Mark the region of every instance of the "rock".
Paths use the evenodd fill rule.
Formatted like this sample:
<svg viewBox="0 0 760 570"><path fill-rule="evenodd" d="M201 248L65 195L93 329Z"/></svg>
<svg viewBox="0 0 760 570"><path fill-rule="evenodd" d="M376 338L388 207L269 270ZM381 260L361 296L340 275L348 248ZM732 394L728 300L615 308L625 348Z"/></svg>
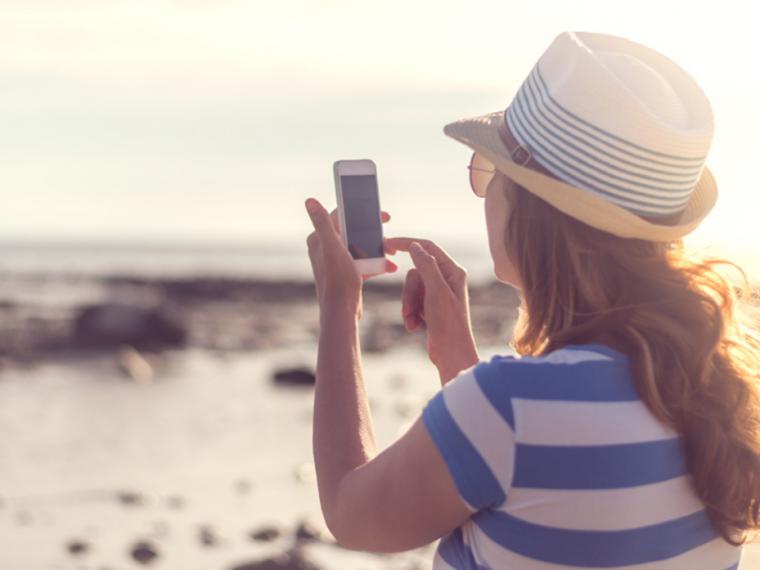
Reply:
<svg viewBox="0 0 760 570"><path fill-rule="evenodd" d="M116 495L117 501L123 505L128 506L141 506L145 504L146 500L145 496L139 492L133 491L119 491Z"/></svg>
<svg viewBox="0 0 760 570"><path fill-rule="evenodd" d="M305 462L296 467L294 474L295 477L298 482L306 484L316 482L316 473L314 464L311 462Z"/></svg>
<svg viewBox="0 0 760 570"><path fill-rule="evenodd" d="M81 540L75 539L70 541L66 544L66 548L69 553L76 556L86 554L89 550L89 544Z"/></svg>
<svg viewBox="0 0 760 570"><path fill-rule="evenodd" d="M315 382L315 374L313 370L305 367L296 367L292 368L285 368L276 370L273 376L273 379L276 384L289 385L313 385Z"/></svg>
<svg viewBox="0 0 760 570"><path fill-rule="evenodd" d="M309 518L304 518L296 526L295 534L296 540L304 542L309 541L330 542L329 532L324 524L313 519Z"/></svg>
<svg viewBox="0 0 760 570"><path fill-rule="evenodd" d="M148 362L137 350L130 346L126 345L121 348L117 357L117 365L119 370L128 378L138 383L148 384L152 382L154 378L153 368Z"/></svg>
<svg viewBox="0 0 760 570"><path fill-rule="evenodd" d="M303 553L298 549L292 549L288 551L275 556L257 561L242 564L231 567L230 570L323 570L312 561L305 558Z"/></svg>
<svg viewBox="0 0 760 570"><path fill-rule="evenodd" d="M214 529L207 525L203 525L199 528L198 535L198 539L201 545L205 547L211 547L218 546L220 542L218 536L214 530Z"/></svg>
<svg viewBox="0 0 760 570"><path fill-rule="evenodd" d="M89 347L116 347L126 344L138 349L157 350L169 347L185 345L188 334L186 328L173 313L163 306L145 307L120 303L108 303L83 307L75 319L74 326L74 339L77 344Z"/></svg>
<svg viewBox="0 0 760 570"><path fill-rule="evenodd" d="M159 553L157 547L149 541L138 541L132 548L130 553L132 558L139 563L144 564L150 564L155 559L159 557Z"/></svg>
<svg viewBox="0 0 760 570"><path fill-rule="evenodd" d="M252 540L256 541L267 542L272 541L279 537L282 534L280 529L275 526L265 526L255 531L251 532L250 536Z"/></svg>

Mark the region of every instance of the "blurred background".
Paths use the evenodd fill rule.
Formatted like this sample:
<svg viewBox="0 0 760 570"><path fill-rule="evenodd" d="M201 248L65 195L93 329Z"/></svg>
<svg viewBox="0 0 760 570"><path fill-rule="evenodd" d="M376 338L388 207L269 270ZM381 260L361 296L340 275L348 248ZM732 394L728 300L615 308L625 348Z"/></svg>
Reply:
<svg viewBox="0 0 760 570"><path fill-rule="evenodd" d="M756 23L749 3L554 1L359 1L0 0L0 467L0 567L16 569L227 568L429 568L433 546L391 557L356 553L337 548L321 524L311 456L311 397L317 318L305 240L311 229L302 203L311 195L334 208L333 161L371 157L377 164L381 206L393 216L384 233L434 238L469 270L475 331L482 357L506 351L518 301L514 289L493 281L482 208L467 184L468 150L441 133L445 122L505 108L540 55L560 31L610 32L646 44L671 57L696 78L714 105L716 131L708 161L721 189L718 204L686 245L740 262L753 284L760 280L759 198L754 170L760 159ZM400 270L367 283L361 333L366 378L381 446L390 442L409 424L438 386L437 374L427 360L421 333L405 334L400 316L400 281L411 263L399 255ZM750 547L741 568L760 568Z"/></svg>

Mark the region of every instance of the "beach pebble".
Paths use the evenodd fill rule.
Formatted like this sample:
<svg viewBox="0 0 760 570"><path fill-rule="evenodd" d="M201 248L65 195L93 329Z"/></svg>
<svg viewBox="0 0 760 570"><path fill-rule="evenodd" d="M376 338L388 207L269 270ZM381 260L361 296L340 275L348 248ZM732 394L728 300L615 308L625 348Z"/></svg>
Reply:
<svg viewBox="0 0 760 570"><path fill-rule="evenodd" d="M312 483L316 481L316 473L314 464L311 462L305 462L296 467L294 474L296 479L299 483L308 484Z"/></svg>
<svg viewBox="0 0 760 570"><path fill-rule="evenodd" d="M118 370L126 377L138 383L146 384L152 382L154 378L154 373L153 368L147 360L135 349L128 345L124 345L119 351L116 360Z"/></svg>
<svg viewBox="0 0 760 570"><path fill-rule="evenodd" d="M312 369L305 367L296 367L292 368L284 368L276 370L273 375L273 380L276 384L285 385L313 385L315 382L315 374Z"/></svg>
<svg viewBox="0 0 760 570"><path fill-rule="evenodd" d="M146 501L146 497L142 493L135 491L130 491L126 490L117 492L116 497L118 502L126 506L140 506L144 505Z"/></svg>
<svg viewBox="0 0 760 570"><path fill-rule="evenodd" d="M198 540L201 545L205 547L211 547L218 546L220 542L219 538L216 532L211 526L207 525L202 525L198 530Z"/></svg>
<svg viewBox="0 0 760 570"><path fill-rule="evenodd" d="M85 541L74 539L69 541L66 545L66 549L70 554L75 555L83 555L89 551L89 546Z"/></svg>
<svg viewBox="0 0 760 570"><path fill-rule="evenodd" d="M295 531L295 536L297 541L310 541L329 542L330 538L329 531L323 523L312 518L303 518L297 525Z"/></svg>
<svg viewBox="0 0 760 570"><path fill-rule="evenodd" d="M312 561L307 559L299 549L293 549L275 556L257 561L242 564L231 567L229 570L322 570L319 566Z"/></svg>
<svg viewBox="0 0 760 570"><path fill-rule="evenodd" d="M251 532L250 536L252 540L257 541L263 542L267 542L272 541L278 538L283 532L277 527L272 525L270 526L265 526L255 531Z"/></svg>
<svg viewBox="0 0 760 570"><path fill-rule="evenodd" d="M157 547L149 541L138 541L132 548L130 552L132 558L136 561L142 564L150 564L155 559L159 557L159 553Z"/></svg>

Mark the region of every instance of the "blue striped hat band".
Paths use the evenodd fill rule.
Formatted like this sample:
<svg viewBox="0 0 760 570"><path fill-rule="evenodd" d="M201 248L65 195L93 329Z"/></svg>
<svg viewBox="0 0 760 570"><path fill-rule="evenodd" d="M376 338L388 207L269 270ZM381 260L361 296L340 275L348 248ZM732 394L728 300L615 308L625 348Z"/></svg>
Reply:
<svg viewBox="0 0 760 570"><path fill-rule="evenodd" d="M516 140L527 148L538 163L560 180L589 192L618 205L638 215L647 217L670 216L684 210L702 173L706 156L682 156L660 152L637 144L593 124L567 109L553 97L537 63L521 86L509 107L505 110L503 119Z"/></svg>

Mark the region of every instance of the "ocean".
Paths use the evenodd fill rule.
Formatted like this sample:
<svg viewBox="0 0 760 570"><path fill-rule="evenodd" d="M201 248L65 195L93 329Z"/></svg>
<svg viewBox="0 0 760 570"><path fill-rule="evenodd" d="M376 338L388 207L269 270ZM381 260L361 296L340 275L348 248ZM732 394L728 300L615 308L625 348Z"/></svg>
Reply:
<svg viewBox="0 0 760 570"><path fill-rule="evenodd" d="M218 244L159 243L153 244L115 243L105 244L83 243L0 243L0 279L39 277L55 278L72 277L96 278L109 276L166 277L180 278L211 277L310 280L312 276L305 240L292 240L273 244ZM468 269L473 281L488 280L491 276L491 261L487 248L478 248L474 242L447 248L450 254ZM406 254L398 254L394 257L402 268L411 266ZM377 277L384 279L399 279L404 275L400 268L399 273Z"/></svg>
<svg viewBox="0 0 760 570"><path fill-rule="evenodd" d="M32 277L53 279L57 277L99 278L109 276L164 277L179 278L212 277L303 280L313 278L304 239L292 237L278 242L256 243L221 243L213 241L208 243L166 242L153 243L25 242L0 242L0 280ZM492 263L485 236L479 239L472 236L465 238L455 237L436 239L455 260L468 270L470 282L478 284L494 279ZM760 256L753 252L739 253L716 247L703 250L725 256L741 265L754 284L760 282ZM407 255L401 252L392 257L399 266L399 272L375 278L395 280L403 278L406 269L413 267Z"/></svg>

